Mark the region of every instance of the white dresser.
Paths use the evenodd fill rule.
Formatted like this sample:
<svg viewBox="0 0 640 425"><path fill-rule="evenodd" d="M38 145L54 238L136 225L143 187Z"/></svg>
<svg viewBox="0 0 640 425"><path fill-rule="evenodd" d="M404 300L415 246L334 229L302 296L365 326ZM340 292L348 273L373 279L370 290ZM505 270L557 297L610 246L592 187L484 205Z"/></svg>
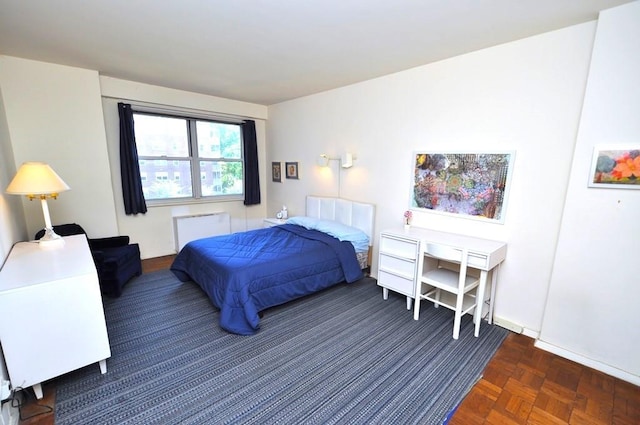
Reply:
<svg viewBox="0 0 640 425"><path fill-rule="evenodd" d="M390 290L407 296L407 309L411 309L412 301L415 297L415 283L418 276L418 272L420 253L420 238L403 231L388 230L381 233L380 238L378 269L378 278L377 282L383 289L383 298L388 300L388 291Z"/></svg>
<svg viewBox="0 0 640 425"><path fill-rule="evenodd" d="M101 373L106 373L106 360L111 355L97 273L85 235L64 237L65 243L63 247L41 249L37 242L20 242L13 247L0 272L0 338L11 383L13 389L32 386L37 398L43 398L41 382L99 361Z"/></svg>

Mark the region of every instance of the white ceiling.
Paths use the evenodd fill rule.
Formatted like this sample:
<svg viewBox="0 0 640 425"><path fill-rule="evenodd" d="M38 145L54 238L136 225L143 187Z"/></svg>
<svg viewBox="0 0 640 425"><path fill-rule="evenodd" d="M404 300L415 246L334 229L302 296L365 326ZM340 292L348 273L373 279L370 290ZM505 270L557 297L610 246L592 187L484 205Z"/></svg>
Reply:
<svg viewBox="0 0 640 425"><path fill-rule="evenodd" d="M0 54L97 70L103 75L267 105L358 82L533 35L597 19L598 11L626 3L632 0L182 0L178 1L130 0L0 0Z"/></svg>

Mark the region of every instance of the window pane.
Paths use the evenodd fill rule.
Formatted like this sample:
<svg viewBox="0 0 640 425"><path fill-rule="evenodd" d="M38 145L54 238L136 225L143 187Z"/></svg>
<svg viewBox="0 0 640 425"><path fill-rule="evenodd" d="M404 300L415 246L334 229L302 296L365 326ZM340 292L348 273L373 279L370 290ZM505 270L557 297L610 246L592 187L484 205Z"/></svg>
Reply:
<svg viewBox="0 0 640 425"><path fill-rule="evenodd" d="M216 158L241 159L241 147L240 126L235 124L226 124L207 121L197 121L196 126L199 156L203 158Z"/></svg>
<svg viewBox="0 0 640 425"><path fill-rule="evenodd" d="M178 118L140 114L134 114L135 132L137 149L139 156L156 156L189 157L187 120Z"/></svg>
<svg viewBox="0 0 640 425"><path fill-rule="evenodd" d="M204 119L160 115L144 112L136 112L134 116L135 129L140 171L143 183L143 192L147 200L178 199L182 198L209 197L224 195L242 195L244 191L243 182L243 167L241 126L236 123L216 122Z"/></svg>
<svg viewBox="0 0 640 425"><path fill-rule="evenodd" d="M192 197L191 170L190 160L171 161L155 160L153 161L139 161L140 172L143 177L142 182L144 196L147 200L171 198Z"/></svg>
<svg viewBox="0 0 640 425"><path fill-rule="evenodd" d="M210 196L236 194L243 194L243 170L241 161L224 162L214 161L200 161L202 193L203 196Z"/></svg>

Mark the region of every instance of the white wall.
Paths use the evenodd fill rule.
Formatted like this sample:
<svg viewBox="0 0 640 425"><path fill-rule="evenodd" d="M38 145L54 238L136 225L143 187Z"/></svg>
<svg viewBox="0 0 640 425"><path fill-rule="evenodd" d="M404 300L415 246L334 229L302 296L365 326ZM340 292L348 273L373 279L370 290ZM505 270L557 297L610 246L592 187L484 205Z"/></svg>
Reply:
<svg viewBox="0 0 640 425"><path fill-rule="evenodd" d="M4 104L2 100L2 91L0 86L0 269L15 242L25 239L27 234L23 208L21 200L16 196L6 194L4 190L8 185L15 174L16 170L13 160L13 153L10 142L10 137L5 113ZM0 380L9 380L8 374L4 360L1 345L0 347Z"/></svg>
<svg viewBox="0 0 640 425"><path fill-rule="evenodd" d="M100 77L110 167L112 171L111 180L115 197L115 210L120 234L129 235L133 241L139 242L142 258L157 257L176 253L175 248L172 216L224 211L229 212L232 222L232 231L241 231L262 226L262 221L266 213L266 165L265 161L266 137L265 121L268 109L264 106L138 83L106 77ZM262 204L245 207L242 201L188 204L169 206L148 206L148 213L127 216L124 211L120 173L119 152L119 120L117 106L118 101L149 104L159 107L168 107L189 113L221 115L253 119L256 124Z"/></svg>
<svg viewBox="0 0 640 425"><path fill-rule="evenodd" d="M92 238L117 234L117 225L107 152L98 73L93 71L4 56L0 56L0 81L13 154L13 162L17 167L25 161L43 161L48 163L72 189L61 194L58 199L48 202L53 224L80 223ZM33 239L35 232L45 226L40 202L31 202L24 198L24 209L29 237Z"/></svg>
<svg viewBox="0 0 640 425"><path fill-rule="evenodd" d="M18 241L23 240L27 237L27 232L22 203L20 197L6 194L5 190L13 178L16 172L16 167L13 161L13 152L10 141L10 136L4 108L4 104L2 100L2 91L0 86L0 268L14 243Z"/></svg>
<svg viewBox="0 0 640 425"><path fill-rule="evenodd" d="M640 274L638 270L638 243L640 235L640 192L636 190L589 188L587 184L594 145L629 144L640 148L640 1L629 4L605 11L600 14L582 115L559 238L558 247L540 339L539 346L640 385L640 318L637 307L640 296Z"/></svg>
<svg viewBox="0 0 640 425"><path fill-rule="evenodd" d="M414 225L502 240L508 243L507 259L501 270L496 299L496 315L523 326L532 337L539 332L550 277L581 109L596 23L592 22L487 49L347 87L271 106L269 116L267 161L300 161L300 180L286 180L282 183L268 183L269 211L274 213L286 202L292 215L304 213L304 198L306 194L337 195L336 162L332 171L316 167L316 158L321 153L336 155L347 149L357 155L353 168L341 172L341 196L357 200L375 203L377 207L376 231L400 225L403 213L409 206L413 151L426 149L459 151L516 150L516 159L504 225L425 212L414 215ZM377 239L372 273L377 274Z"/></svg>

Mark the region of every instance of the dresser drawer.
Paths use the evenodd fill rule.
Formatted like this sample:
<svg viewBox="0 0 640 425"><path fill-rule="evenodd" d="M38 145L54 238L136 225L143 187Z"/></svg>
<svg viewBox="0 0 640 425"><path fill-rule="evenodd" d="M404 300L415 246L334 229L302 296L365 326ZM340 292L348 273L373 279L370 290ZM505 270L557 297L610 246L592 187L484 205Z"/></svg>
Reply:
<svg viewBox="0 0 640 425"><path fill-rule="evenodd" d="M384 253L380 253L379 260L379 269L402 276L408 279L413 279L416 274L416 261L412 259L408 259Z"/></svg>
<svg viewBox="0 0 640 425"><path fill-rule="evenodd" d="M414 282L413 278L407 278L400 276L394 274L383 270L379 270L378 275L378 285L398 293L414 298Z"/></svg>
<svg viewBox="0 0 640 425"><path fill-rule="evenodd" d="M417 259L417 254L419 242L415 240L399 238L382 234L380 241L380 252L391 254L400 257L411 259Z"/></svg>

